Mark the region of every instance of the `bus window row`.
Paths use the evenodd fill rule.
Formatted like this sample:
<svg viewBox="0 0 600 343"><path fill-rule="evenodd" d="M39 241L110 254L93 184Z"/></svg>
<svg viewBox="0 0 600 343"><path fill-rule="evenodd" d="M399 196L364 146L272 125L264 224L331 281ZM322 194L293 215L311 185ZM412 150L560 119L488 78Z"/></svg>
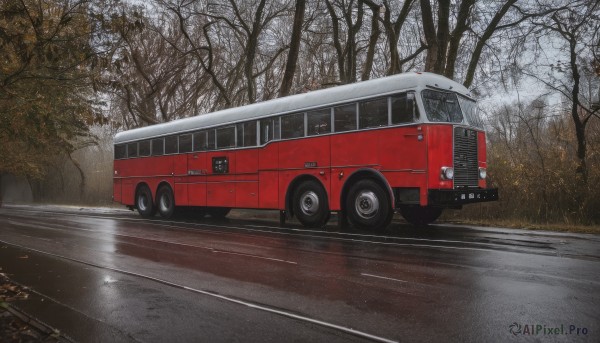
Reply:
<svg viewBox="0 0 600 343"><path fill-rule="evenodd" d="M115 159L155 156L172 154L255 146L262 145L274 140L299 138L303 137L381 127L414 122L420 116L413 91L373 99L305 112L296 113L252 121L184 134L174 135L124 144L115 145Z"/></svg>

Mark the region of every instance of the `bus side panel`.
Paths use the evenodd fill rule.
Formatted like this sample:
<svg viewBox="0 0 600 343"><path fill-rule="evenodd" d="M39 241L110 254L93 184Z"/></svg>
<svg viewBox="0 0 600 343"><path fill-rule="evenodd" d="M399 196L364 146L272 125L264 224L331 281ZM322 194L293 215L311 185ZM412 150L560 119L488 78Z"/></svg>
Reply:
<svg viewBox="0 0 600 343"><path fill-rule="evenodd" d="M206 175L207 171L206 158L206 153L196 153L192 154L188 154L188 173L191 174L188 178L188 206L206 206Z"/></svg>
<svg viewBox="0 0 600 343"><path fill-rule="evenodd" d="M236 175L235 190L235 207L240 208L258 208L258 181L255 176L246 174Z"/></svg>
<svg viewBox="0 0 600 343"><path fill-rule="evenodd" d="M235 151L227 151L217 151L206 153L206 161L208 166L207 177L207 206L222 207L235 207L235 176L236 170ZM222 160L226 159L228 167L227 172L221 173L214 168L215 160Z"/></svg>
<svg viewBox="0 0 600 343"><path fill-rule="evenodd" d="M122 180L120 179L115 178L113 182L113 201L116 202L121 202L122 200Z"/></svg>
<svg viewBox="0 0 600 343"><path fill-rule="evenodd" d="M235 207L242 208L254 208L258 207L258 149L245 149L236 151L236 166L235 189L235 193L236 197L235 202Z"/></svg>
<svg viewBox="0 0 600 343"><path fill-rule="evenodd" d="M122 200L122 189L121 168L122 170L121 165L123 162L119 160L115 160L114 162L113 173L113 201L117 202L121 202Z"/></svg>
<svg viewBox="0 0 600 343"><path fill-rule="evenodd" d="M188 197L188 175L187 161L188 159L187 154L174 155L173 159L174 189L173 188L175 202L176 206L186 206L189 204Z"/></svg>
<svg viewBox="0 0 600 343"><path fill-rule="evenodd" d="M161 181L167 181L172 186L173 179L172 175L173 171L173 164L174 156L170 155L166 156L148 157L135 159L123 160L122 168L124 177L122 185L122 203L128 205L134 205L135 190L138 184L142 182L147 183L154 197L155 197L158 185Z"/></svg>
<svg viewBox="0 0 600 343"><path fill-rule="evenodd" d="M381 153L379 157L379 161L381 165L381 170L413 172L424 172L427 168L427 146L420 126L408 126L381 130L378 136L378 149ZM421 134L421 140L418 139Z"/></svg>
<svg viewBox="0 0 600 343"><path fill-rule="evenodd" d="M279 201L279 193L278 162L279 143L271 143L259 150L258 156L259 182L259 188L258 192L259 200L259 208L268 209L277 209Z"/></svg>
<svg viewBox="0 0 600 343"><path fill-rule="evenodd" d="M134 199L135 193L134 195L135 187L134 180L131 178L127 178L122 180L122 196L121 200L122 204L127 205L134 205Z"/></svg>
<svg viewBox="0 0 600 343"><path fill-rule="evenodd" d="M427 154L428 158L428 187L431 189L442 189L440 188L451 189L453 186L453 182L449 180L441 180L440 176L442 167L453 167L453 125L429 125L425 127L427 131L426 137L428 148Z"/></svg>
<svg viewBox="0 0 600 343"><path fill-rule="evenodd" d="M378 168L379 163L378 158L379 152L377 142L377 134L379 130L373 131L343 133L331 136L331 179L330 208L335 211L341 209L340 198L342 189L347 179L352 173L358 169L356 161L360 161L361 166L372 168Z"/></svg>
<svg viewBox="0 0 600 343"><path fill-rule="evenodd" d="M379 153L377 143L377 135L381 130L371 130L371 131L344 133L331 136L331 166L337 168L348 168L354 166L360 161L360 165L365 166L374 167L379 165Z"/></svg>
<svg viewBox="0 0 600 343"><path fill-rule="evenodd" d="M279 153L280 171L279 180L279 209L285 208L285 195L291 182L298 176L307 174L315 176L323 185L327 194L329 195L331 186L330 181L331 161L330 136L316 136L299 141L293 140L280 142Z"/></svg>

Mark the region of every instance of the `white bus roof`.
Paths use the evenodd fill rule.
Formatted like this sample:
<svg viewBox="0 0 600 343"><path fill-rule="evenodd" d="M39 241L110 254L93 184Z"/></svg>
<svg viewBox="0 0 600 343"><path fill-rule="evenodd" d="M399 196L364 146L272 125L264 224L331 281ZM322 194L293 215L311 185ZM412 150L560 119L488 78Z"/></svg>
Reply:
<svg viewBox="0 0 600 343"><path fill-rule="evenodd" d="M401 74L304 93L252 104L176 120L169 122L130 130L118 133L113 140L115 144L124 143L167 135L193 131L251 120L255 120L274 115L307 111L308 110L361 100L367 98L387 95L406 90L415 90L430 87L447 90L470 96L468 89L462 85L443 76L431 73L413 73Z"/></svg>

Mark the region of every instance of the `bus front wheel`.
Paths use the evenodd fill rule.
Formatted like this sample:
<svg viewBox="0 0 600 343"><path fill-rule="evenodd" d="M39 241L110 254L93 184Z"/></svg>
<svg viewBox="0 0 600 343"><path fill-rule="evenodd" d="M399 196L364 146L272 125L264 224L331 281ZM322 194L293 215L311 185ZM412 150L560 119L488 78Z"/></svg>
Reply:
<svg viewBox="0 0 600 343"><path fill-rule="evenodd" d="M412 206L404 206L400 207L400 211L405 220L411 224L418 226L424 226L429 224L433 222L438 219L442 212L442 208L433 207L429 206L421 206L416 205Z"/></svg>
<svg viewBox="0 0 600 343"><path fill-rule="evenodd" d="M156 211L153 201L151 192L147 185L141 185L138 189L136 193L136 201L135 205L138 212L143 218L149 218L155 215Z"/></svg>
<svg viewBox="0 0 600 343"><path fill-rule="evenodd" d="M393 216L393 212L391 207L389 198L384 189L377 183L370 179L365 179L356 183L350 188L346 202L346 210L348 214L348 218L352 225L360 229L376 230L386 228L390 223Z"/></svg>
<svg viewBox="0 0 600 343"><path fill-rule="evenodd" d="M294 214L305 227L310 227L312 228L324 226L327 222L330 215L327 196L326 192L318 182L313 180L308 180L301 183L294 192L293 205Z"/></svg>
<svg viewBox="0 0 600 343"><path fill-rule="evenodd" d="M164 218L168 218L172 217L175 211L175 205L173 193L170 187L165 184L158 189L156 199L157 197L157 207L160 216Z"/></svg>

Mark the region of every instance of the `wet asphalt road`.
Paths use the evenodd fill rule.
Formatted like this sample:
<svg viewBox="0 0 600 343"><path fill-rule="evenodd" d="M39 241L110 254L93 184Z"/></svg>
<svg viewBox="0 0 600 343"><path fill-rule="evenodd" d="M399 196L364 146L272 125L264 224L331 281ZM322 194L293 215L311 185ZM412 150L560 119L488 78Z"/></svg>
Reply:
<svg viewBox="0 0 600 343"><path fill-rule="evenodd" d="M335 226L310 231L293 224L277 229L277 222L269 219L239 219L244 213L224 221L186 217L168 221L143 219L129 211L56 207L4 206L0 211L0 270L15 281L30 288L30 299L16 304L21 310L60 330L74 341L95 342L301 341L328 342L376 341L501 342L600 342L600 236L591 235L440 225L419 229L395 222L387 231L376 234L356 231L338 232Z"/></svg>

